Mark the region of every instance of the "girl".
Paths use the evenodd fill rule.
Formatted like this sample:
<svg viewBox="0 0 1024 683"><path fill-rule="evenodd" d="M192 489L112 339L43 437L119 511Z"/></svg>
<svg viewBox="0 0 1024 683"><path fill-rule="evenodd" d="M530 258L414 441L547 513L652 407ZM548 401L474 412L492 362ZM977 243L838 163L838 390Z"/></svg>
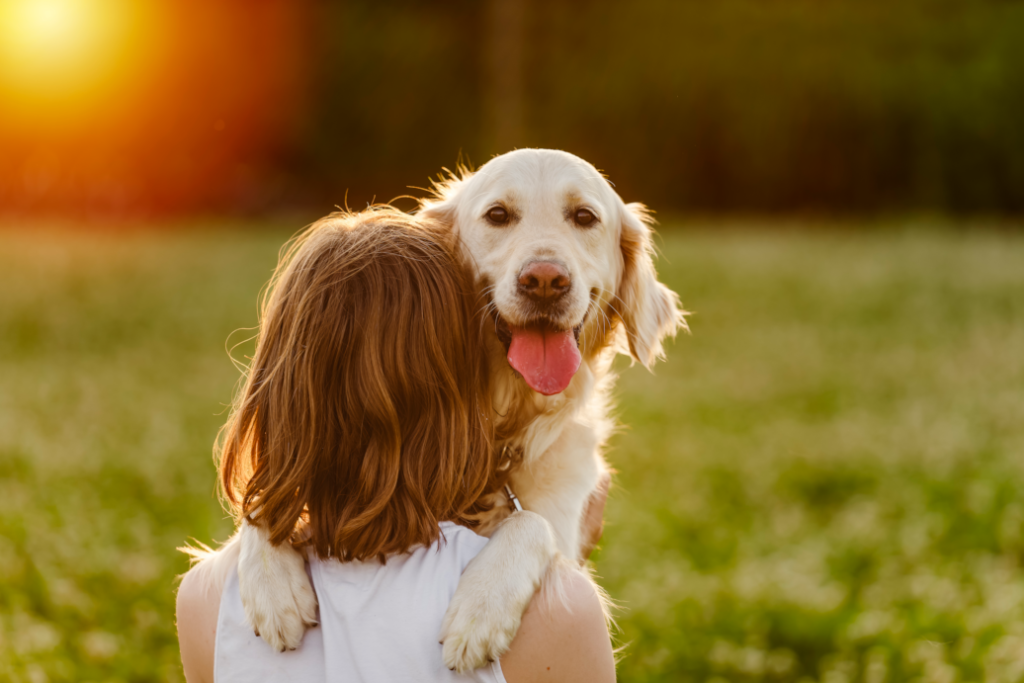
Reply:
<svg viewBox="0 0 1024 683"><path fill-rule="evenodd" d="M222 434L220 472L224 495L239 521L245 516L274 542L308 547L308 570L317 596L297 597L296 606L311 623L319 601L319 627L307 632L298 650L277 654L246 625L237 579L238 542L232 541L216 552L198 552L201 560L184 578L178 596L178 628L185 675L189 681L387 681L613 681L615 665L601 604L590 581L576 570L562 569L563 600L535 598L509 651L500 661L461 677L444 667L436 634L462 571L487 542L468 527L503 485L512 463L499 462L491 420L485 356L472 286L458 260L450 233L430 223L387 208L355 214L335 214L314 224L283 255L264 306L255 356L245 385ZM588 517L598 527L600 515Z"/></svg>

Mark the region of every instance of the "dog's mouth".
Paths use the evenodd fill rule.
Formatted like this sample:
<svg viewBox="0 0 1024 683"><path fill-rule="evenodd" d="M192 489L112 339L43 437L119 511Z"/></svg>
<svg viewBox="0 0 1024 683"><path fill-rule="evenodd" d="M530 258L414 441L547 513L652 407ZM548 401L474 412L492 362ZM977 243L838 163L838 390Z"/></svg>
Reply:
<svg viewBox="0 0 1024 683"><path fill-rule="evenodd" d="M544 395L552 395L560 393L568 386L581 363L579 340L583 322L573 327L566 329L546 319L538 319L521 326L513 325L495 313L495 329L498 337L505 347L510 366L518 372L532 389Z"/></svg>

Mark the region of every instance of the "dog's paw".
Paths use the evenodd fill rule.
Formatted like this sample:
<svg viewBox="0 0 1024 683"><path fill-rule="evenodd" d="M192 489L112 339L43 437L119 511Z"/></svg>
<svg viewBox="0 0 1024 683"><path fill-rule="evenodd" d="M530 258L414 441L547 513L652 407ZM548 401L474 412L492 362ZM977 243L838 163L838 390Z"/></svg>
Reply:
<svg viewBox="0 0 1024 683"><path fill-rule="evenodd" d="M292 650L297 648L303 637L306 628L317 624L317 600L305 570L304 556L287 544L273 546L264 530L244 523L242 534L242 545L238 566L239 587L244 611L256 634L277 651Z"/></svg>
<svg viewBox="0 0 1024 683"><path fill-rule="evenodd" d="M466 566L444 619L440 637L443 647L443 660L448 667L461 673L478 668L501 657L508 649L521 623L522 616L551 563L557 556L557 549L550 526L543 517L528 511L519 511L504 520L483 550Z"/></svg>
<svg viewBox="0 0 1024 683"><path fill-rule="evenodd" d="M317 602L312 589L303 573L303 585L295 585L283 590L261 591L242 591L243 603L246 615L255 633L277 651L294 650L299 646L307 627L317 626Z"/></svg>
<svg viewBox="0 0 1024 683"><path fill-rule="evenodd" d="M442 625L441 638L443 645L443 660L447 667L460 673L479 668L499 658L508 650L521 622L522 608L517 606L503 609L500 600L495 600L495 596L485 591L473 590L472 586L463 586L466 582L465 576L449 607Z"/></svg>

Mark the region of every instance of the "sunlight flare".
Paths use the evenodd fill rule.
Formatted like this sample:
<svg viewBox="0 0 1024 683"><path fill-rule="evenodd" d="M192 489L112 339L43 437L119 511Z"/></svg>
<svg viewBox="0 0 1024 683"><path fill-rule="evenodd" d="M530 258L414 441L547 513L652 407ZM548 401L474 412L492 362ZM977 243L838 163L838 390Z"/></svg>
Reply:
<svg viewBox="0 0 1024 683"><path fill-rule="evenodd" d="M26 103L82 103L81 98L119 80L129 66L138 16L137 7L122 0L9 0L0 6L0 75L7 96Z"/></svg>

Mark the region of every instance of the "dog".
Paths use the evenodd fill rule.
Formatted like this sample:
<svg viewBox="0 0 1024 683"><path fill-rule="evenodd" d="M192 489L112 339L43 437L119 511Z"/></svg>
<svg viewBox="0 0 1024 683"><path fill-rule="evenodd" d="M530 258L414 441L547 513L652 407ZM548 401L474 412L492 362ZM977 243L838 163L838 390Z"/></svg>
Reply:
<svg viewBox="0 0 1024 683"><path fill-rule="evenodd" d="M609 468L601 452L614 424L609 416L613 358L621 352L650 369L663 354L662 341L687 325L678 296L658 280L655 268L650 214L642 204L624 202L595 167L572 154L554 150L521 149L496 157L474 172L463 169L434 185L434 195L422 201L416 215L447 227L456 238L487 312L491 383L502 449L515 455L509 484L524 509L510 514L506 505L496 505L479 520L478 531L491 539L464 572L439 633L446 665L460 672L477 668L507 651L526 607L550 570L562 561L582 562L582 519L588 501ZM317 609L300 554L286 543L274 547L266 531L245 522L240 527L239 583L243 605L252 625L270 645L280 650L296 647Z"/></svg>

